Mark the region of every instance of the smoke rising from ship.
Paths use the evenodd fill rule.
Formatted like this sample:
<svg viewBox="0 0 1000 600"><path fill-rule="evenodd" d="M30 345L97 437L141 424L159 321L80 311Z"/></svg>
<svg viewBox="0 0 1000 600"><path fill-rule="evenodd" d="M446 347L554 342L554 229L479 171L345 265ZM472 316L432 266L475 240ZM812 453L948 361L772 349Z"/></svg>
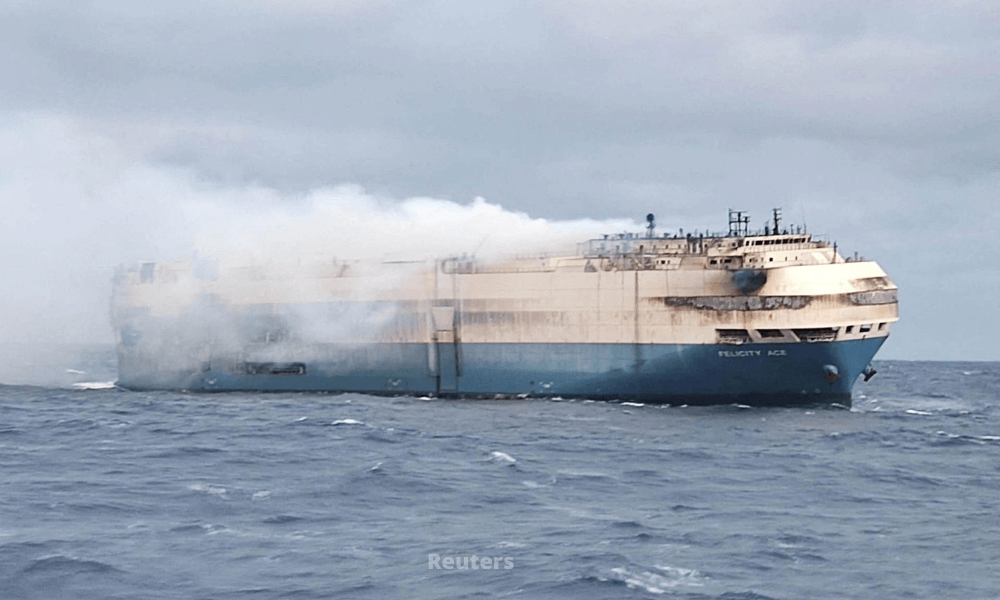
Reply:
<svg viewBox="0 0 1000 600"><path fill-rule="evenodd" d="M433 198L396 199L379 197L353 185L319 189L300 195L284 194L262 186L220 187L204 183L185 170L159 166L140 160L114 143L73 122L41 116L0 127L0 160L6 167L0 175L0 198L5 214L0 223L0 278L6 285L0 300L0 382L20 382L26 363L43 361L53 344L110 343L113 337L107 312L115 266L150 261L205 260L252 265L298 261L430 259L469 254L485 259L520 253L563 248L603 232L641 229L634 221L551 221L508 210L479 197L466 204Z"/></svg>

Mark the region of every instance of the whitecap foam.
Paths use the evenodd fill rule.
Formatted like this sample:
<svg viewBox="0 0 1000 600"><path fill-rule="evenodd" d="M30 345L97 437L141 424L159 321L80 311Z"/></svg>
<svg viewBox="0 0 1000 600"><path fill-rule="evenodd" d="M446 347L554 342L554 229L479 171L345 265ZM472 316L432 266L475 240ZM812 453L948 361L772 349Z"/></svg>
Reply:
<svg viewBox="0 0 1000 600"><path fill-rule="evenodd" d="M235 531L230 529L223 525L210 524L206 524L201 527L205 530L207 535L216 535L224 533L232 533Z"/></svg>
<svg viewBox="0 0 1000 600"><path fill-rule="evenodd" d="M304 416L298 418L293 422L300 422L305 421L310 417Z"/></svg>
<svg viewBox="0 0 1000 600"><path fill-rule="evenodd" d="M934 414L930 412L912 409L908 409L904 411L907 414L923 416L931 416Z"/></svg>
<svg viewBox="0 0 1000 600"><path fill-rule="evenodd" d="M680 567L675 567L668 565L654 565L654 568L669 575L674 575L682 579L692 579L696 578L701 579L705 577L698 571L693 569L688 569Z"/></svg>
<svg viewBox="0 0 1000 600"><path fill-rule="evenodd" d="M250 496L252 500L264 499L268 498L271 494L271 492L266 490L255 492Z"/></svg>
<svg viewBox="0 0 1000 600"><path fill-rule="evenodd" d="M505 463L511 465L516 464L517 461L513 457L506 453L498 451L494 451L490 453L490 459L495 462Z"/></svg>
<svg viewBox="0 0 1000 600"><path fill-rule="evenodd" d="M631 571L622 567L610 569L616 579L623 582L631 589L640 589L653 594L665 594L668 590L680 586L691 586L700 587L704 585L698 572L694 570L673 567L668 565L658 565L654 567L659 573L647 570L641 571Z"/></svg>
<svg viewBox="0 0 1000 600"><path fill-rule="evenodd" d="M498 548L523 548L527 546L526 544L518 542L501 541L491 547Z"/></svg>
<svg viewBox="0 0 1000 600"><path fill-rule="evenodd" d="M353 419L348 418L346 419L340 419L333 422L332 425L336 426L345 425L364 425L364 423L360 421Z"/></svg>
<svg viewBox="0 0 1000 600"><path fill-rule="evenodd" d="M86 390L90 390L111 389L115 387L115 381L100 382L94 381L96 382L80 382L72 384L73 389Z"/></svg>
<svg viewBox="0 0 1000 600"><path fill-rule="evenodd" d="M187 486L189 490L203 492L205 493L222 497L227 494L227 489L222 487L209 484L198 483Z"/></svg>
<svg viewBox="0 0 1000 600"><path fill-rule="evenodd" d="M630 402L622 402L621 405L623 406L642 407L646 405L642 403Z"/></svg>

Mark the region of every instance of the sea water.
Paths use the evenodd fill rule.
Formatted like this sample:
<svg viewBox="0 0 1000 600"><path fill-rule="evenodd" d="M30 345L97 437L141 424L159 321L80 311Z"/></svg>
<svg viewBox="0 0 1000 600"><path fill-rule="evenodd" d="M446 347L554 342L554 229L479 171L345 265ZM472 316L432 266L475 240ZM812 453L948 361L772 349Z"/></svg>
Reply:
<svg viewBox="0 0 1000 600"><path fill-rule="evenodd" d="M1000 598L1000 363L877 362L878 376L856 386L854 408L667 407L575 399L482 401L324 394L129 392L113 388L113 357L98 356L64 372L67 381L54 386L0 386L0 599L529 598L748 598Z"/></svg>

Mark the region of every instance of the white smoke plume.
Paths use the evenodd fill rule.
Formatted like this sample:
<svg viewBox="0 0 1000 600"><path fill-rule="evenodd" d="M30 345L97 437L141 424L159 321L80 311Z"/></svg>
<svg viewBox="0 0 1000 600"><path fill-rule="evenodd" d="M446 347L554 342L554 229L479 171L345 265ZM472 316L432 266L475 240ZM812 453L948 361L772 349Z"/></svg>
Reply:
<svg viewBox="0 0 1000 600"><path fill-rule="evenodd" d="M469 254L491 258L528 252L571 249L574 244L602 233L641 230L633 221L549 221L506 210L479 197L465 204L430 198L395 199L375 197L356 184L320 189L292 197L264 187L223 188L200 181L185 171L149 162L75 121L38 116L0 125L0 276L4 289L0 302L0 384L21 382L25 360L42 362L49 348L68 344L111 343L114 339L109 318L111 278L117 265L148 261L190 260L195 255L234 264L320 259L421 259Z"/></svg>

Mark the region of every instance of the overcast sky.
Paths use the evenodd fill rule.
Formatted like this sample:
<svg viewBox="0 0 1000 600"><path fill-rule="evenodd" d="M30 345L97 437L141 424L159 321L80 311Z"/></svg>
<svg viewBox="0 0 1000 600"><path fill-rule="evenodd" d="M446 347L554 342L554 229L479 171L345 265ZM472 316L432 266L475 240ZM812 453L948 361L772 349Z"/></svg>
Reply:
<svg viewBox="0 0 1000 600"><path fill-rule="evenodd" d="M1000 360L998 236L1000 176L1000 6L993 2L912 1L712 2L549 0L384 2L379 0L60 1L8 0L0 4L0 244L7 337L74 340L107 337L106 284L115 263L182 252L194 219L213 220L213 231L224 233L230 217L277 204L308 213L318 197L364 197L374 209L391 211L415 196L472 205L475 198L551 222L584 219L641 219L651 211L665 230L724 229L727 208L748 210L758 226L773 207L838 241L840 250L877 259L899 285L902 317L881 358Z"/></svg>

